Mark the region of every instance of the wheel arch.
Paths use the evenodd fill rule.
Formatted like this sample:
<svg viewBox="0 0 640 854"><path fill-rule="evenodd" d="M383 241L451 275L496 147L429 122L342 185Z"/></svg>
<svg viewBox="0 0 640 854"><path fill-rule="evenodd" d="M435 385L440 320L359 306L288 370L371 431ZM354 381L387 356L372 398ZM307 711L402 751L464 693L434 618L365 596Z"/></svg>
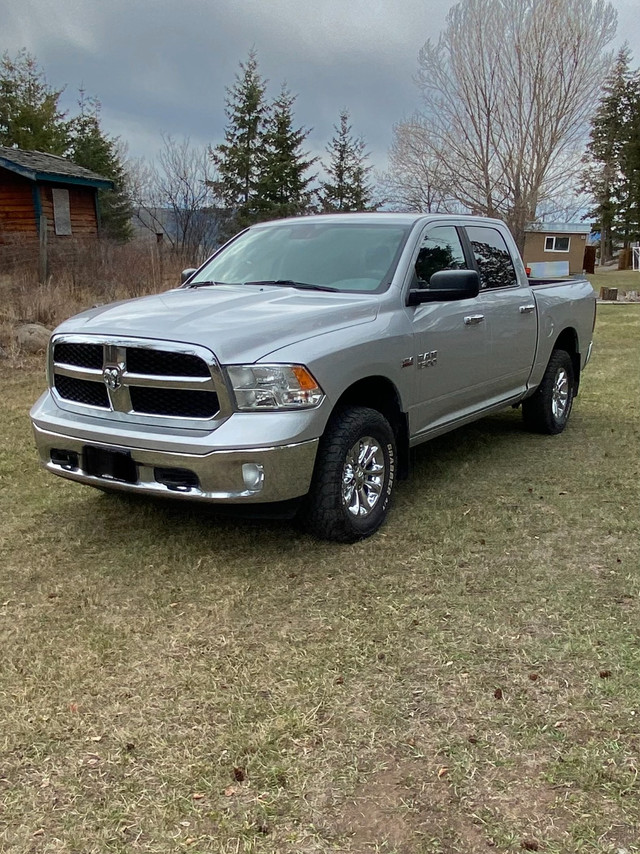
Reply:
<svg viewBox="0 0 640 854"><path fill-rule="evenodd" d="M579 341L577 331L572 327L566 327L560 334L554 343L553 350L563 350L568 353L571 359L572 363L574 379L574 396L577 395L580 381L580 366L581 362L579 348Z"/></svg>
<svg viewBox="0 0 640 854"><path fill-rule="evenodd" d="M405 480L409 474L409 431L407 414L403 411L399 394L397 388L389 378L380 375L366 377L355 382L344 391L338 399L333 411L349 406L362 406L377 410L387 419L395 435L398 463L398 477Z"/></svg>

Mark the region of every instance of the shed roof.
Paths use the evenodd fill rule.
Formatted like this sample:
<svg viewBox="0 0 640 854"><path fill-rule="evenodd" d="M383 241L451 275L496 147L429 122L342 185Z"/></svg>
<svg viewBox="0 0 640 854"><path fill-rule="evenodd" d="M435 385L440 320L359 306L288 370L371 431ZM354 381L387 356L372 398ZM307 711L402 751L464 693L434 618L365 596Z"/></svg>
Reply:
<svg viewBox="0 0 640 854"><path fill-rule="evenodd" d="M31 151L0 146L0 166L31 181L59 183L94 187L100 189L111 189L114 185L110 180L92 171L80 166L61 156L35 151Z"/></svg>
<svg viewBox="0 0 640 854"><path fill-rule="evenodd" d="M548 234L590 234L592 225L588 223L545 222L535 222L533 223L528 223L524 232L536 232Z"/></svg>

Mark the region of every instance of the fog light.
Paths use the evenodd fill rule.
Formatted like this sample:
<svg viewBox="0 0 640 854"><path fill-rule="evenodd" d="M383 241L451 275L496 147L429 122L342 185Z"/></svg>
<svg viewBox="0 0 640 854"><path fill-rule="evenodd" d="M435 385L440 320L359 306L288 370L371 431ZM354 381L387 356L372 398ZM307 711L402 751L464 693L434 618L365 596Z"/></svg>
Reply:
<svg viewBox="0 0 640 854"><path fill-rule="evenodd" d="M246 463L242 465L242 474L244 483L247 490L254 491L258 491L262 489L264 478L264 472L262 464L252 463Z"/></svg>

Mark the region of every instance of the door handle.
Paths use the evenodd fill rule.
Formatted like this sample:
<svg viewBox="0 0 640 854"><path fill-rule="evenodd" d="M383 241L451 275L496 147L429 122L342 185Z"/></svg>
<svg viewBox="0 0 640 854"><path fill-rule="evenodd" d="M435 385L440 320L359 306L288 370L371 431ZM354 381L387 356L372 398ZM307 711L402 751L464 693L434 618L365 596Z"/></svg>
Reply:
<svg viewBox="0 0 640 854"><path fill-rule="evenodd" d="M529 304L527 305L521 305L519 308L519 313L524 314L532 312L536 309L534 304Z"/></svg>
<svg viewBox="0 0 640 854"><path fill-rule="evenodd" d="M478 314L479 315L464 316L464 325L476 325L484 321L484 315Z"/></svg>

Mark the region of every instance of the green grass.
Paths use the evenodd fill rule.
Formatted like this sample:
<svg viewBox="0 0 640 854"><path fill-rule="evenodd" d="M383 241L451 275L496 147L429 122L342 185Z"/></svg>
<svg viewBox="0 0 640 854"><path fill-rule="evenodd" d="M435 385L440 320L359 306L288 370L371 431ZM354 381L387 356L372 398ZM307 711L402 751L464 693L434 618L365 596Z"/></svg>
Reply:
<svg viewBox="0 0 640 854"><path fill-rule="evenodd" d="M636 307L599 307L595 351L567 430L557 438L528 435L511 409L417 449L412 480L401 485L389 522L377 536L351 547L315 542L284 522L249 522L216 517L209 509L107 496L38 471L26 410L43 386L41 364L0 365L5 438L0 451L0 850L11 852L419 852L521 851L523 845L554 853L640 851L640 693L638 497L640 310Z"/></svg>
<svg viewBox="0 0 640 854"><path fill-rule="evenodd" d="M614 268L610 268L603 271L599 271L592 275L587 276L595 291L599 294L601 287L619 288L619 293L626 293L630 291L640 292L640 271L627 270L625 271L620 271Z"/></svg>

